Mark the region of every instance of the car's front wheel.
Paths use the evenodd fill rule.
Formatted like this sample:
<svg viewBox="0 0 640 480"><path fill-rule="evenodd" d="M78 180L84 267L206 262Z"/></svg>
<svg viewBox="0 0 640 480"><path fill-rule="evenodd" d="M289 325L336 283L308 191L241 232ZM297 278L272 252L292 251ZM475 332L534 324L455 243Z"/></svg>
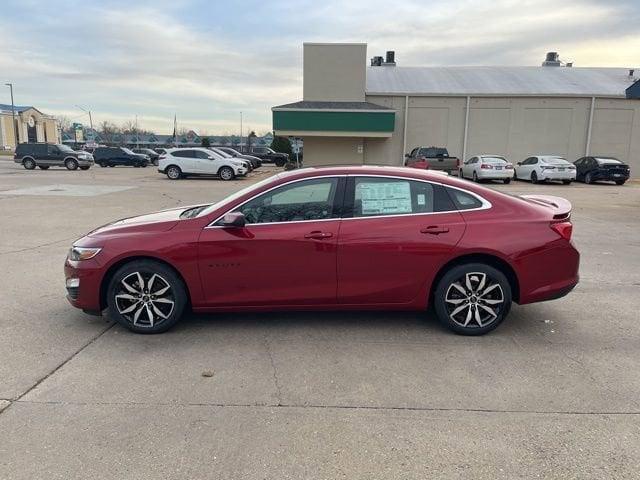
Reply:
<svg viewBox="0 0 640 480"><path fill-rule="evenodd" d="M458 334L467 335L482 335L496 328L504 319L510 310L512 299L511 287L506 277L500 270L482 263L471 263L456 266L447 271L439 282L434 292L434 306L439 320L447 327Z"/></svg>
<svg viewBox="0 0 640 480"><path fill-rule="evenodd" d="M225 166L225 167L220 168L219 172L219 176L221 179L226 181L233 180L235 176L235 174L234 170L230 167Z"/></svg>
<svg viewBox="0 0 640 480"><path fill-rule="evenodd" d="M107 300L110 316L121 325L137 333L160 333L166 331L178 322L187 303L187 296L185 287L182 281L171 268L163 264L149 260L139 260L124 264L112 277L107 290Z"/></svg>

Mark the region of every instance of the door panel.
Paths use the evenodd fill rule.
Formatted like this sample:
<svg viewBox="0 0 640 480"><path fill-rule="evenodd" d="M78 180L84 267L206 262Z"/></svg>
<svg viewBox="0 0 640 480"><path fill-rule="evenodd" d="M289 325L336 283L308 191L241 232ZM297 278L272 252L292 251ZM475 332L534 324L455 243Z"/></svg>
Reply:
<svg viewBox="0 0 640 480"><path fill-rule="evenodd" d="M363 218L343 220L338 245L338 302L344 304L399 303L408 303L415 299L427 280L431 278L443 260L453 249L464 233L465 223L459 212L372 218ZM428 231L441 229L449 231L442 233Z"/></svg>
<svg viewBox="0 0 640 480"><path fill-rule="evenodd" d="M206 306L252 306L336 304L336 249L340 220L332 220L248 225L243 228L230 228L216 227L203 229L198 246L200 271Z"/></svg>

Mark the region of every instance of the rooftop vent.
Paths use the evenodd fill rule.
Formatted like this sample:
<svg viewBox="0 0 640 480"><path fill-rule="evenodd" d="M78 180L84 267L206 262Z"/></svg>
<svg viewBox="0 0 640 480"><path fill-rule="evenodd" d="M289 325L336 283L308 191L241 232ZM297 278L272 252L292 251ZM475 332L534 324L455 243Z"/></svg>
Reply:
<svg viewBox="0 0 640 480"><path fill-rule="evenodd" d="M556 52L547 52L545 60L542 64L542 66L560 66L561 64L560 60L559 59L559 54Z"/></svg>
<svg viewBox="0 0 640 480"><path fill-rule="evenodd" d="M383 62L383 57L381 56L375 56L371 58L371 66L381 66Z"/></svg>
<svg viewBox="0 0 640 480"><path fill-rule="evenodd" d="M395 57L395 51L386 51L386 57L379 56L375 56L371 58L371 66L396 66Z"/></svg>
<svg viewBox="0 0 640 480"><path fill-rule="evenodd" d="M629 76L630 78L634 78L635 69L629 69Z"/></svg>

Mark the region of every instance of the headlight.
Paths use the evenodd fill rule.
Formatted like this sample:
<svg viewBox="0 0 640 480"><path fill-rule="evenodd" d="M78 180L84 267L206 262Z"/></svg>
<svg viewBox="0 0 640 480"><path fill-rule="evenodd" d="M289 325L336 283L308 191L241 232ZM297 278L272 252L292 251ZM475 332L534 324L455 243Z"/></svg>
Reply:
<svg viewBox="0 0 640 480"><path fill-rule="evenodd" d="M73 246L70 250L68 256L69 260L76 261L87 260L92 258L96 256L101 250L101 248L95 248L81 247Z"/></svg>
<svg viewBox="0 0 640 480"><path fill-rule="evenodd" d="M243 162L237 161L231 161L233 162L229 162L231 163L235 166L239 167L243 167L244 166Z"/></svg>

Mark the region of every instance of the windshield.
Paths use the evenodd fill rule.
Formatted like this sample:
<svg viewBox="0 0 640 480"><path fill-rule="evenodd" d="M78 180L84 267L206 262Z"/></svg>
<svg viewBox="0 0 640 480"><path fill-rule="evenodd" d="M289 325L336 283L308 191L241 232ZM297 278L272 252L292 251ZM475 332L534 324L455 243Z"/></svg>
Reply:
<svg viewBox="0 0 640 480"><path fill-rule="evenodd" d="M508 162L502 157L482 157L482 161L483 163L492 164L504 164Z"/></svg>
<svg viewBox="0 0 640 480"><path fill-rule="evenodd" d="M74 150L68 146L67 145L60 144L56 146L59 148L58 149L63 152L73 152Z"/></svg>
<svg viewBox="0 0 640 480"><path fill-rule="evenodd" d="M255 189L259 189L263 186L273 182L281 176L279 174L274 176L270 177L259 182L244 188L233 194L209 206L203 210L199 212L197 216L200 217L205 216L209 214L224 205L224 204L232 202Z"/></svg>
<svg viewBox="0 0 640 480"><path fill-rule="evenodd" d="M239 156L240 154L239 152L231 148L226 147L222 150L228 153L233 156Z"/></svg>
<svg viewBox="0 0 640 480"><path fill-rule="evenodd" d="M216 148L212 148L212 151L219 154L220 155L225 158L233 158L228 153L223 150Z"/></svg>
<svg viewBox="0 0 640 480"><path fill-rule="evenodd" d="M125 147L121 147L122 151L123 151L128 154L136 154L133 151Z"/></svg>
<svg viewBox="0 0 640 480"><path fill-rule="evenodd" d="M551 158L543 159L544 163L555 165L566 165L570 163L565 159L560 157L554 157L556 158Z"/></svg>
<svg viewBox="0 0 640 480"><path fill-rule="evenodd" d="M622 162L614 158L596 158L596 160L600 165L607 164L622 164Z"/></svg>

